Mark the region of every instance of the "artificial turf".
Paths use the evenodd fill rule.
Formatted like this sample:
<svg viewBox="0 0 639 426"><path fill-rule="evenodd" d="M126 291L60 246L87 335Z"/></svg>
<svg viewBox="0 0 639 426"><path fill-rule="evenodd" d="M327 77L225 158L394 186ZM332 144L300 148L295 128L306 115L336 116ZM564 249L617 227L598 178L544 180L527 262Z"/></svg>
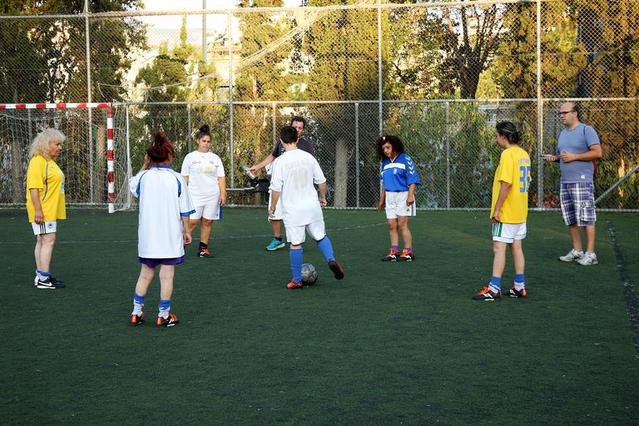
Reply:
<svg viewBox="0 0 639 426"><path fill-rule="evenodd" d="M492 254L487 212L421 212L410 222L417 259L412 263L380 263L389 243L383 213L368 211L325 211L327 230L347 276L335 282L313 243L305 246L305 259L320 271L317 285L301 290L286 290L290 274L287 250L268 253L264 249L270 238L265 209L226 209L223 222L214 224L213 259L195 258L195 247L188 247L186 263L176 269L173 309L182 322L172 329L157 329L151 321L136 329L127 325L138 267L136 262L137 216L133 211L109 215L101 211L71 210L67 221L60 223L51 271L68 285L65 290L40 290L33 288L33 237L23 211L0 211L0 255L2 259L0 336L2 340L0 408L3 424L159 424L434 424L636 424L639 414L639 360L607 223L613 223L626 268L636 286L639 281L639 215L599 213L598 252L600 264L589 268L557 261L571 246L558 212L530 213L525 249L529 298L486 303L471 301L470 296L490 278ZM146 299L147 316L154 318L160 289L156 279ZM512 263L509 255L503 287L513 280Z"/></svg>

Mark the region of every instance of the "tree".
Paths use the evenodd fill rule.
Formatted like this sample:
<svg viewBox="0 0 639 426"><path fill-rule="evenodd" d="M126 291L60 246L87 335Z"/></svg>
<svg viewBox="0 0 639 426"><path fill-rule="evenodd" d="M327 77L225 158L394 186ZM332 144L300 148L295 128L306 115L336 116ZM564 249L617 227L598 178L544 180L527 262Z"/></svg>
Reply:
<svg viewBox="0 0 639 426"><path fill-rule="evenodd" d="M85 19L79 18L58 18L51 20L40 18L3 25L0 31L0 39L10 52L11 62L0 65L0 97L6 101L22 102L37 101L77 101L87 99L86 80L86 66ZM94 100L123 99L122 78L131 65L126 55L131 49L144 46L144 27L133 19L104 20L95 18L90 24L92 75L94 82ZM62 14L77 14L83 12L84 2L75 0L53 0L45 2L35 1L5 2L3 12L16 15ZM90 4L92 11L97 12L128 10L142 5L141 0L104 0Z"/></svg>

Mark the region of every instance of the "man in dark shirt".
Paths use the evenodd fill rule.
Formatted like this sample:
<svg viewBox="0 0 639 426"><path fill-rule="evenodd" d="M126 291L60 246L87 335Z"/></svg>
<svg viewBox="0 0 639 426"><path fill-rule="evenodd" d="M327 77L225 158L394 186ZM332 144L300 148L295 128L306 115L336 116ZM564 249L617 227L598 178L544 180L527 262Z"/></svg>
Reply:
<svg viewBox="0 0 639 426"><path fill-rule="evenodd" d="M270 251L274 251L286 246L282 238L282 215L280 203L278 203L274 214L269 216L273 232L273 240L266 246L266 250ZM306 121L302 116L294 116L291 120L291 126L297 130L298 138L297 147L302 150L308 152L315 157L315 151L312 143L303 137ZM276 142L272 151L265 159L249 168L249 171L254 174L261 169L272 163L278 157L285 151L279 140ZM270 190L269 192L269 206L271 201Z"/></svg>

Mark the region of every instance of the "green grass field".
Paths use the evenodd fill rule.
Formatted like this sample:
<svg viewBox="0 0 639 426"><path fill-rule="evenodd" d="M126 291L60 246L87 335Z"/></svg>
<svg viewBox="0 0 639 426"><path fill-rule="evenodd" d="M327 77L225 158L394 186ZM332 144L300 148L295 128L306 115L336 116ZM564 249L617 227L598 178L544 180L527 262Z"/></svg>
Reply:
<svg viewBox="0 0 639 426"><path fill-rule="evenodd" d="M58 292L33 288L33 239L24 211L0 211L0 237L2 312L0 326L2 347L0 412L3 424L433 424L636 424L639 418L639 359L607 224L611 221L635 287L639 284L639 214L599 213L598 266L586 267L557 261L571 246L558 212L531 213L525 246L529 298L488 303L473 302L469 297L489 279L492 255L487 212L421 212L412 222L416 262L385 264L377 260L387 249L388 237L383 214L371 211L326 211L327 230L347 274L343 282L334 280L313 243L306 246L305 260L315 264L321 276L314 287L293 291L284 289L290 275L287 251L265 252L270 230L263 209L226 209L223 222L214 225L213 259L196 259L190 246L185 264L177 268L173 308L182 323L173 329L157 329L150 321L138 329L127 326L139 266L136 262L137 214L71 210L59 229L52 270L68 287ZM146 299L147 315L154 318L160 289L156 279ZM512 263L509 257L504 286L513 280Z"/></svg>

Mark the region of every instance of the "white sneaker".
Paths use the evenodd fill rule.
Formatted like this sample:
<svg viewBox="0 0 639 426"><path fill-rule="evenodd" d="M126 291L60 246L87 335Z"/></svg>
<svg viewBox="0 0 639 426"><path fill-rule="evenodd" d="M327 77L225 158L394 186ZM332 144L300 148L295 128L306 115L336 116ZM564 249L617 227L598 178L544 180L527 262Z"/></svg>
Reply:
<svg viewBox="0 0 639 426"><path fill-rule="evenodd" d="M577 261L583 257L584 255L583 251L576 251L575 249L571 249L570 253L569 251L565 256L561 256L560 255L559 260L565 262L570 262Z"/></svg>
<svg viewBox="0 0 639 426"><path fill-rule="evenodd" d="M598 264L598 260L596 254L593 252L586 252L582 257L575 261L581 265L586 266L594 265Z"/></svg>

